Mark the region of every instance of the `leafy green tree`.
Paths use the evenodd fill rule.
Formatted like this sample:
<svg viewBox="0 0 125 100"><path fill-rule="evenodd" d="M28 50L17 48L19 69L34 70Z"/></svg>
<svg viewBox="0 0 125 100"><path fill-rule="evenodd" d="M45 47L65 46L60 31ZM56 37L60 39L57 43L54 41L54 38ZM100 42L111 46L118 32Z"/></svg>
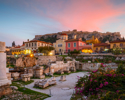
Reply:
<svg viewBox="0 0 125 100"><path fill-rule="evenodd" d="M70 55L75 58L76 58L77 55L80 54L80 50L73 50L75 51L70 51Z"/></svg>
<svg viewBox="0 0 125 100"><path fill-rule="evenodd" d="M46 46L44 47L39 47L38 49L40 53L44 53L45 55L49 55L49 51L50 53L53 49L54 51L54 47L50 47Z"/></svg>
<svg viewBox="0 0 125 100"><path fill-rule="evenodd" d="M118 55L122 53L122 52L121 48L115 47L117 48L113 48L113 54Z"/></svg>
<svg viewBox="0 0 125 100"><path fill-rule="evenodd" d="M53 37L48 37L46 38L42 37L38 40L43 41L52 43L56 42L57 38L57 36Z"/></svg>

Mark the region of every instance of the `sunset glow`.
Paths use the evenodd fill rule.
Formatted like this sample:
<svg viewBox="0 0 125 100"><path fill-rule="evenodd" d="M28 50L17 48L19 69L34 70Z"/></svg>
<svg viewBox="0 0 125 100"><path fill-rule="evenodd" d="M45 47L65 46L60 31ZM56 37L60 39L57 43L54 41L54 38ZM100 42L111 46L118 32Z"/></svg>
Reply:
<svg viewBox="0 0 125 100"><path fill-rule="evenodd" d="M30 40L34 38L34 35L41 35L49 33L54 33L58 32L71 30L76 29L79 31L93 31L108 32L106 31L113 32L120 32L124 37L125 35L125 0L0 0L0 41L2 41L6 42L7 47L8 45L9 47L14 40L18 46L18 44L22 45L22 41L26 41L27 39L31 39Z"/></svg>

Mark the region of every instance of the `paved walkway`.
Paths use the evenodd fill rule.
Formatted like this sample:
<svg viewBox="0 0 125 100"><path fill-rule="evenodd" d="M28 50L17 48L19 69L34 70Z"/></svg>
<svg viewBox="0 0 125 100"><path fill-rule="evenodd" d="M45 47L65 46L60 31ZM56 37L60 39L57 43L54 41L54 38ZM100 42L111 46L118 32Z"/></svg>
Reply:
<svg viewBox="0 0 125 100"><path fill-rule="evenodd" d="M44 100L70 100L71 96L73 93L74 88L76 83L78 79L77 76L80 76L81 77L87 74L87 72L80 72L78 73L74 73L66 76L66 81L62 82L59 81L60 77L56 77L57 84L55 86L51 86L50 88L44 89L39 89L33 88L34 84L34 83L35 82L39 80L42 80L40 79L34 79L34 81L33 83L32 83L28 85L26 85L26 87L32 90L48 94L50 95L50 89L51 89L51 92L52 96ZM71 89L68 89L69 88Z"/></svg>

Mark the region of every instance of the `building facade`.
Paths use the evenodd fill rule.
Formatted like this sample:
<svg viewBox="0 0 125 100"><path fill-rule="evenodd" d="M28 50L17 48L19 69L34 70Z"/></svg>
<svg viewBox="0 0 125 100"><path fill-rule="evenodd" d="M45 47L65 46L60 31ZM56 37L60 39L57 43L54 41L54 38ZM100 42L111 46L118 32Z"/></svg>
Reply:
<svg viewBox="0 0 125 100"><path fill-rule="evenodd" d="M68 52L76 50L81 50L83 47L84 46L87 44L83 41L82 41L81 37L80 39L72 39L64 41L66 42L66 52Z"/></svg>
<svg viewBox="0 0 125 100"><path fill-rule="evenodd" d="M93 35L92 38L87 38L86 43L89 44L94 44L101 43L98 39L97 37L96 39Z"/></svg>
<svg viewBox="0 0 125 100"><path fill-rule="evenodd" d="M93 53L92 46L93 45L87 45L83 46L81 51L83 52L81 53Z"/></svg>
<svg viewBox="0 0 125 100"><path fill-rule="evenodd" d="M125 49L125 40L118 40L110 42L110 49L119 48Z"/></svg>
<svg viewBox="0 0 125 100"><path fill-rule="evenodd" d="M38 48L41 47L48 46L52 46L52 44L51 43L43 42L45 41L33 40L29 41L29 40L26 42L24 42L24 46L25 50L30 50L34 53L38 52Z"/></svg>
<svg viewBox="0 0 125 100"><path fill-rule="evenodd" d="M55 43L53 43L53 47L55 48L55 53L58 54L64 54L66 50L66 45L65 41L68 40L68 35L64 33L62 33L60 39L58 41L57 39Z"/></svg>
<svg viewBox="0 0 125 100"><path fill-rule="evenodd" d="M110 44L104 43L99 43L97 44L93 44L93 51L95 52L99 52L108 51L110 48Z"/></svg>

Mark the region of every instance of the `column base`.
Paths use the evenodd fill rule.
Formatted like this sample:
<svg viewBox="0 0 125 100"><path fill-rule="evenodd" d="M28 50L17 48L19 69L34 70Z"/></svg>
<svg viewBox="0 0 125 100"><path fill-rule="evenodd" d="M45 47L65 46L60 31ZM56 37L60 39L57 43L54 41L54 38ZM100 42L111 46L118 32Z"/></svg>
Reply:
<svg viewBox="0 0 125 100"><path fill-rule="evenodd" d="M11 80L5 79L4 80L0 80L0 86L7 85L7 84L11 84Z"/></svg>

